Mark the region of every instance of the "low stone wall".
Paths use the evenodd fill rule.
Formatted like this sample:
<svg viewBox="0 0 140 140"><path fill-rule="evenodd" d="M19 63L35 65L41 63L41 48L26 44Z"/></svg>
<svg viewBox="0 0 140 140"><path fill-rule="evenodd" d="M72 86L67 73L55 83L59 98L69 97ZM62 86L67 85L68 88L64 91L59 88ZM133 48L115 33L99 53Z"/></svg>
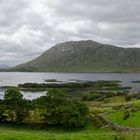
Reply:
<svg viewBox="0 0 140 140"><path fill-rule="evenodd" d="M104 122L104 126L103 124L102 128L109 127L113 129L114 130L123 132L126 131L131 131L135 132L140 131L140 128L133 128L122 126L107 119L103 116L98 114L99 115L95 114L97 115L92 116L98 118L100 121Z"/></svg>

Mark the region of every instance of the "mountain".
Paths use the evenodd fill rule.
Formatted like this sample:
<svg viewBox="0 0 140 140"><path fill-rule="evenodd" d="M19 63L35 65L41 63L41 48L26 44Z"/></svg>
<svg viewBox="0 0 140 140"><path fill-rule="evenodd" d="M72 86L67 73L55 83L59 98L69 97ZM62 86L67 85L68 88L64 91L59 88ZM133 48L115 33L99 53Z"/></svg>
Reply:
<svg viewBox="0 0 140 140"><path fill-rule="evenodd" d="M34 71L41 72L39 71L46 72L140 72L140 49L138 48L124 48L118 47L111 45L98 43L90 40L86 40L88 41L71 41L58 44L54 46L35 59L28 62L24 64L19 65L11 69L13 71Z"/></svg>
<svg viewBox="0 0 140 140"><path fill-rule="evenodd" d="M0 69L7 68L11 67L5 64L0 64Z"/></svg>

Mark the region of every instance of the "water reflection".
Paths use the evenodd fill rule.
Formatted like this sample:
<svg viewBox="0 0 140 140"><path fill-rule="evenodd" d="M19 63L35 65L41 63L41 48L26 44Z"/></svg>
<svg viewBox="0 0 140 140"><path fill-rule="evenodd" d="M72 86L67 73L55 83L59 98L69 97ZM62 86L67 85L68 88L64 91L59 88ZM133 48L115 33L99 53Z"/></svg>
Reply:
<svg viewBox="0 0 140 140"><path fill-rule="evenodd" d="M131 83L131 81L133 81L140 80L140 73L31 73L25 72L27 73L19 72L1 72L0 75L0 86L15 86L19 84L28 83L26 82L33 83L42 83L49 79L55 79L58 81L62 81L62 82L66 81L80 80L94 81L101 80L117 80L122 81L122 85L124 86L128 86L132 87L132 90L130 91L135 92L140 91L140 84L136 83ZM44 92L22 92L24 96L24 98L31 99L37 98L38 97L44 95ZM0 90L0 98L2 98L4 93L2 92L4 91Z"/></svg>

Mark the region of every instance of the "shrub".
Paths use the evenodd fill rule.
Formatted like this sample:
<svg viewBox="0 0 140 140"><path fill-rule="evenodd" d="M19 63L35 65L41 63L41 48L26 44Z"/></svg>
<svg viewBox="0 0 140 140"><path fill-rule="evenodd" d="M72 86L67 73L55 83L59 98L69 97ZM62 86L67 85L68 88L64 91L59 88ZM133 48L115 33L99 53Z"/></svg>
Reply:
<svg viewBox="0 0 140 140"><path fill-rule="evenodd" d="M131 101L133 99L133 95L131 94L129 94L125 96L125 100L127 101Z"/></svg>
<svg viewBox="0 0 140 140"><path fill-rule="evenodd" d="M89 93L83 96L82 99L84 101L103 101L104 99L104 95L100 93L94 92L96 93L91 93L93 92Z"/></svg>
<svg viewBox="0 0 140 140"><path fill-rule="evenodd" d="M127 110L125 113L124 111L123 120L127 120L130 116L130 114Z"/></svg>
<svg viewBox="0 0 140 140"><path fill-rule="evenodd" d="M8 89L5 91L4 100L5 111L9 111L8 115L11 119L12 120L10 121L15 120L16 123L21 123L28 114L29 106L30 106L30 102L28 102L28 100L23 99L23 96L17 88L10 88L12 89ZM15 114L17 115L14 115ZM17 117L14 117L15 116Z"/></svg>
<svg viewBox="0 0 140 140"><path fill-rule="evenodd" d="M41 98L37 99L39 104L40 102L40 108L41 106L46 110L44 114L42 114L44 117L44 121L45 119L46 124L51 125L61 125L65 127L75 128L76 127L82 127L86 125L87 119L88 108L82 103L80 101L67 98L63 93L58 90L54 89L52 89L47 92L46 96L40 97Z"/></svg>

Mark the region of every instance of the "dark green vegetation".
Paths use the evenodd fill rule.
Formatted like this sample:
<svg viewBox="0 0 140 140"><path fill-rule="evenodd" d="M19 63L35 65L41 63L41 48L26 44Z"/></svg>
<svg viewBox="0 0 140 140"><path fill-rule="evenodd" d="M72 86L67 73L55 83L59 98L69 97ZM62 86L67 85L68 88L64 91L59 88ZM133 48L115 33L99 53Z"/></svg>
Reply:
<svg viewBox="0 0 140 140"><path fill-rule="evenodd" d="M44 81L47 82L61 82L63 81L59 81L55 79L48 79Z"/></svg>
<svg viewBox="0 0 140 140"><path fill-rule="evenodd" d="M22 121L28 116L29 110L31 109L31 105L29 100L23 99L23 95L21 94L19 90L15 89L9 89L5 91L4 100L1 100L1 115L0 113L1 122L6 121L15 122L19 124L23 122Z"/></svg>
<svg viewBox="0 0 140 140"><path fill-rule="evenodd" d="M130 81L133 83L140 83L140 80L135 80L137 81Z"/></svg>
<svg viewBox="0 0 140 140"><path fill-rule="evenodd" d="M31 123L31 119L32 115L38 111L39 115L40 122L49 126L51 125L54 126L63 126L67 128L71 128L84 127L87 123L87 117L88 109L84 104L79 101L75 99L66 98L66 97L63 93L56 89L51 89L47 92L46 96L43 96L39 98L35 99L31 101L24 99L23 100L23 96L19 91L19 90L15 88L16 89L7 89L5 92L4 99L0 101L0 122L10 122L18 124L27 123ZM37 119L33 120L37 123L38 121Z"/></svg>
<svg viewBox="0 0 140 140"><path fill-rule="evenodd" d="M11 69L7 70L8 71L26 71L31 72L35 71L50 72L140 72L140 49L138 48L123 48L110 45L106 44L101 44L93 41L87 40L89 41L71 41L63 43L58 44L45 52L42 55L35 59L24 64L19 65Z"/></svg>
<svg viewBox="0 0 140 140"><path fill-rule="evenodd" d="M105 89L103 90L107 89L111 89L110 88L113 90L114 89L123 89L132 88L130 87L122 87L119 85L120 81L106 81L103 80L99 81L87 81L75 82L59 83L39 83L41 84L35 83L29 83L19 84L18 87L23 88L91 88L89 87L96 89L100 89L98 90Z"/></svg>
<svg viewBox="0 0 140 140"><path fill-rule="evenodd" d="M87 121L87 116L86 116L88 112L88 108L83 104L78 101L79 100L74 100L66 97L63 92L56 89L51 89L47 92L46 96L43 96L33 101L37 107L38 107L42 109L46 109L45 113L43 114L45 122L45 123L49 125L64 126L67 128L69 128L82 127L86 125Z"/></svg>

